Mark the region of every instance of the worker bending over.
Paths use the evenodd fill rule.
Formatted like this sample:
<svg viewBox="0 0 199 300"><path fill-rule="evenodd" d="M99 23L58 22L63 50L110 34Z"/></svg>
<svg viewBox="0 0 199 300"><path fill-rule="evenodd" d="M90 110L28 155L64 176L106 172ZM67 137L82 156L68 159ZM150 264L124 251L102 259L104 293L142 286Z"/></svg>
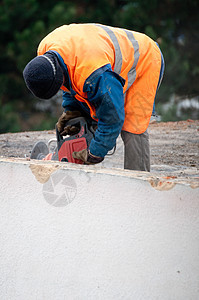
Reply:
<svg viewBox="0 0 199 300"><path fill-rule="evenodd" d="M23 73L24 79L29 90L37 97L44 99L52 98L61 88L63 92L63 104L64 112L57 122L58 130L63 134L73 134L73 128L64 128L65 121L83 114L97 121L97 129L88 149L73 153L73 157L82 160L86 164L102 162L108 151L115 146L117 137L121 134L125 149L124 168L134 170L150 171L150 158L149 139L147 131L153 108L155 96L161 82L164 70L164 60L161 52L156 42L144 34L124 29L97 24L72 24L59 27L46 36L40 43L38 49L38 56L31 60L26 66Z"/></svg>

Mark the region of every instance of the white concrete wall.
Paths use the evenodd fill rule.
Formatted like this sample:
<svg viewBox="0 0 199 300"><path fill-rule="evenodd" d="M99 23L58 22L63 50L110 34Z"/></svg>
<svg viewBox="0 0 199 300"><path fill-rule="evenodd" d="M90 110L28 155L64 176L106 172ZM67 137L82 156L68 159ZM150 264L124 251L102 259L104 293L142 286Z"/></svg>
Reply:
<svg viewBox="0 0 199 300"><path fill-rule="evenodd" d="M199 188L190 188L189 184L180 184L154 178L146 173L102 170L85 166L80 169L76 166L46 163L20 162L1 160L0 166L0 300L7 300L46 300L79 299L83 300L92 299L112 300L123 299L198 300L199 296Z"/></svg>

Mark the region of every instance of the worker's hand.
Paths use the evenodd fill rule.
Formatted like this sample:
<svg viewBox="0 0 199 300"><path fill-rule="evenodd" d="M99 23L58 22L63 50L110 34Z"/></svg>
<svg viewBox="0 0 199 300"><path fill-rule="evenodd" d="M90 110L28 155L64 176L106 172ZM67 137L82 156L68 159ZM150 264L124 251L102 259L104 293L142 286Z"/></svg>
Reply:
<svg viewBox="0 0 199 300"><path fill-rule="evenodd" d="M67 125L67 127L66 125L61 133L60 131L60 135L62 136L69 135L73 135L78 133L79 132L79 128L73 125Z"/></svg>
<svg viewBox="0 0 199 300"><path fill-rule="evenodd" d="M73 152L72 154L73 158L81 160L86 164L96 164L101 162L105 159L103 157L93 156L95 155L91 154L89 150L85 149L82 150L78 152Z"/></svg>
<svg viewBox="0 0 199 300"><path fill-rule="evenodd" d="M81 116L81 112L77 111L66 111L65 113L64 111L58 120L58 122L56 124L57 129L60 133L60 135L70 135L78 133L79 130L80 129L74 126L69 125L65 126L65 123L70 120L74 118L79 117Z"/></svg>

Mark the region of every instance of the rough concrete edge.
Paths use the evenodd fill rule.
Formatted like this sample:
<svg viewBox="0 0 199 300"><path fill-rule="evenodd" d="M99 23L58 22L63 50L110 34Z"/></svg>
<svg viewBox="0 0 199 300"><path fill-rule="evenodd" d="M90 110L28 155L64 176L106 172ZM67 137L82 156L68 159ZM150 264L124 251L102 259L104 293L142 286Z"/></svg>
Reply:
<svg viewBox="0 0 199 300"><path fill-rule="evenodd" d="M78 165L70 163L63 163L55 161L45 161L33 160L21 158L8 158L0 157L0 162L8 163L21 164L28 165L36 178L40 183L45 183L49 178L52 173L60 169L64 170L79 171L84 171L87 175L90 173L102 174L114 176L120 176L125 177L132 178L149 182L152 187L160 191L172 189L176 184L185 185L195 189L195 188L199 188L199 180L196 178L178 178L174 176L175 178L171 176L159 176L156 174L140 171L133 171L116 168L109 168L111 169L103 168L98 168L97 165L90 166L82 165Z"/></svg>

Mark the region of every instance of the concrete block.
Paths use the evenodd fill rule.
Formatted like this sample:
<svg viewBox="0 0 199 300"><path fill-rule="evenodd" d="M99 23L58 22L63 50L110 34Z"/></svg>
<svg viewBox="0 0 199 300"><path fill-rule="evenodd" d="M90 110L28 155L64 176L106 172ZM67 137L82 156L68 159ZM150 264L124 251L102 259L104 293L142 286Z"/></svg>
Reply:
<svg viewBox="0 0 199 300"><path fill-rule="evenodd" d="M81 299L101 299L105 300L128 299L195 300L199 299L199 183L196 177L189 180L185 178L159 177L146 172L127 171L118 169L99 169L95 166L83 166L53 162L30 161L23 159L2 159L0 161L0 249L0 299L27 300L46 299L50 300Z"/></svg>

